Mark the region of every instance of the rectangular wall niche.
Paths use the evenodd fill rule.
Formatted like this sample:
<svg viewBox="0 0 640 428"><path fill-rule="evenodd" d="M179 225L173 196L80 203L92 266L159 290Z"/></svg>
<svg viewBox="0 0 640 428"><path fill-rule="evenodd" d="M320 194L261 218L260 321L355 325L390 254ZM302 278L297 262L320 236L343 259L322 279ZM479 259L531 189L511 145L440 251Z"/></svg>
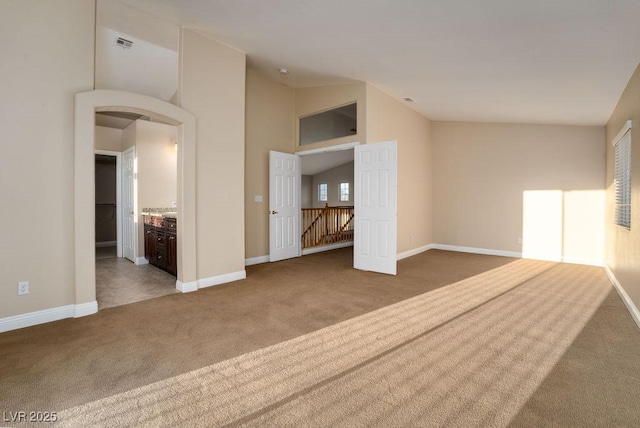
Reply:
<svg viewBox="0 0 640 428"><path fill-rule="evenodd" d="M300 145L308 144L357 134L357 102L356 102L299 118L299 137Z"/></svg>

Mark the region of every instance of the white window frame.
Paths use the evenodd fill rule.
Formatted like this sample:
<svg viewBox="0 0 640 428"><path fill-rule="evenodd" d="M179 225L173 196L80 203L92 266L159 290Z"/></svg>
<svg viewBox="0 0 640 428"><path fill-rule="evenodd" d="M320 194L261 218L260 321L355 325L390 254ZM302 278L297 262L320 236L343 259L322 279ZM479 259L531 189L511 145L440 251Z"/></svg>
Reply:
<svg viewBox="0 0 640 428"><path fill-rule="evenodd" d="M350 200L350 188L349 190L350 185L349 182L341 182L339 185L339 198L340 202L349 202ZM344 199L345 193L343 193L343 185L346 185L346 199Z"/></svg>
<svg viewBox="0 0 640 428"><path fill-rule="evenodd" d="M632 121L628 120L612 142L614 149L614 180L615 202L615 213L614 220L616 225L625 229L630 230L631 226L631 135Z"/></svg>
<svg viewBox="0 0 640 428"><path fill-rule="evenodd" d="M323 202L329 201L328 200L328 184L326 183L320 183L318 186L318 201Z"/></svg>

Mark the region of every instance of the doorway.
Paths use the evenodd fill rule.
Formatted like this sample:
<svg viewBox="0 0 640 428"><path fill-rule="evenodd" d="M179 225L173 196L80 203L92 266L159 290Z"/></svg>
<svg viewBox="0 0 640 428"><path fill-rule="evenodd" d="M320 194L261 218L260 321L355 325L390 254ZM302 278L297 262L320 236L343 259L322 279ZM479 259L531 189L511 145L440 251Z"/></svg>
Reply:
<svg viewBox="0 0 640 428"><path fill-rule="evenodd" d="M95 159L95 225L96 259L116 257L121 257L122 253L121 224L120 209L121 205L120 198L120 185L121 153L112 151L96 150Z"/></svg>
<svg viewBox="0 0 640 428"><path fill-rule="evenodd" d="M301 205L302 209L301 228L302 232L301 237L302 255L306 255L344 247L353 246L354 232L354 149L345 149L313 154L301 155Z"/></svg>
<svg viewBox="0 0 640 428"><path fill-rule="evenodd" d="M122 111L145 115L167 122L177 127L178 133L176 140L178 169L177 177L178 185L176 206L178 230L182 230L177 239L177 253L178 279L174 282L177 290L183 292L198 290L196 263L197 256L195 222L195 155L196 121L193 115L177 106L148 96L115 90L95 90L75 94L74 169L74 264L75 294L74 317L89 315L97 312L98 308L96 297L95 222L94 182L86 177L94 177L95 159L95 112Z"/></svg>
<svg viewBox="0 0 640 428"><path fill-rule="evenodd" d="M161 210L174 212L177 184L176 126L151 121L149 117L127 112L110 112L95 114L96 122L95 147L116 149L121 151L96 150L95 179L96 296L99 309L122 305L176 293L175 269L171 275L158 269L156 260L150 261L147 253L147 226L143 226L142 211ZM175 244L176 231L174 218L170 237Z"/></svg>
<svg viewBox="0 0 640 428"><path fill-rule="evenodd" d="M269 220L270 262L302 255L300 238L301 234L301 156L341 150L354 150L354 268L395 275L397 263L397 141L373 143L361 146L357 143L299 152L294 155L270 151L269 192Z"/></svg>

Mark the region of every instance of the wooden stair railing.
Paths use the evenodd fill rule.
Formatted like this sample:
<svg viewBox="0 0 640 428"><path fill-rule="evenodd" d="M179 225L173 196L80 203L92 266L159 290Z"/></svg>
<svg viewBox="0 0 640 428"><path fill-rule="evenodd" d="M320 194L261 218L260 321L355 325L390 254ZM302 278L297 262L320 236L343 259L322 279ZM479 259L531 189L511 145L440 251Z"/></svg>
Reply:
<svg viewBox="0 0 640 428"><path fill-rule="evenodd" d="M302 219L303 225L306 224L308 219L313 218L315 212L319 212L318 213L305 230L302 235L304 240L305 235L308 235L318 222L326 213L328 208L328 204L323 208L317 209L313 208L309 209L302 209Z"/></svg>
<svg viewBox="0 0 640 428"><path fill-rule="evenodd" d="M302 244L302 248L308 248L353 240L353 222L354 212L352 206L343 206L331 207L327 205L323 208L314 208L302 209L302 217L304 232L301 237Z"/></svg>

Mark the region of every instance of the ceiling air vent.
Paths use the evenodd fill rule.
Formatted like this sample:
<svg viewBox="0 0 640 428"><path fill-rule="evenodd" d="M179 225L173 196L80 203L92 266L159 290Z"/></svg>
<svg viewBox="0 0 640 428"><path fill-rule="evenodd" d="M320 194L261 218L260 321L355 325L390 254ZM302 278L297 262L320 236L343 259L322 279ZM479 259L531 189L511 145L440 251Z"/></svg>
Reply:
<svg viewBox="0 0 640 428"><path fill-rule="evenodd" d="M116 40L115 45L120 47L124 49L130 49L132 46L133 42L129 40L120 37Z"/></svg>

